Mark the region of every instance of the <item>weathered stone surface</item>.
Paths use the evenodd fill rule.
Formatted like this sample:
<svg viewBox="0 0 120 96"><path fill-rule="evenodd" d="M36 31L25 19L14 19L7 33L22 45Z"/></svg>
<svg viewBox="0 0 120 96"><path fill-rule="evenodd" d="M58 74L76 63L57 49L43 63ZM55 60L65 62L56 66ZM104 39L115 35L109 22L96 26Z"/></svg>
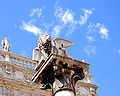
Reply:
<svg viewBox="0 0 120 96"><path fill-rule="evenodd" d="M14 78L17 79L23 79L24 77L23 73L20 71L15 71L14 74Z"/></svg>
<svg viewBox="0 0 120 96"><path fill-rule="evenodd" d="M2 74L2 67L0 67L0 74Z"/></svg>
<svg viewBox="0 0 120 96"><path fill-rule="evenodd" d="M31 96L31 93L22 93L22 96Z"/></svg>
<svg viewBox="0 0 120 96"><path fill-rule="evenodd" d="M31 96L37 96L39 95L31 94Z"/></svg>
<svg viewBox="0 0 120 96"><path fill-rule="evenodd" d="M77 86L76 88L77 94L76 92L77 96L92 96L90 93L88 88Z"/></svg>
<svg viewBox="0 0 120 96"><path fill-rule="evenodd" d="M3 91L2 89L3 93L3 96L14 96L14 94L11 89L7 87L3 87Z"/></svg>
<svg viewBox="0 0 120 96"><path fill-rule="evenodd" d="M33 83L31 80L31 79L35 73L36 72L32 69L26 68L22 66L20 66L7 62L3 61L5 62L0 62L0 73L1 71L3 75L2 79L0 76L0 96L53 96L51 95L52 91L50 90L42 90L40 89L40 85L39 81L38 83ZM93 84L86 84L85 82L85 85L77 84L79 86L76 88L77 94L77 96L93 96L91 95L90 95L92 90L92 92L92 94L94 90L95 92L94 91L95 95L96 89L95 90ZM7 69L9 71L10 68L10 73L11 74L7 73L6 72L6 67L6 66L10 66L11 67ZM92 86L92 89L89 88L89 86Z"/></svg>
<svg viewBox="0 0 120 96"><path fill-rule="evenodd" d="M2 87L0 87L0 96L2 95Z"/></svg>
<svg viewBox="0 0 120 96"><path fill-rule="evenodd" d="M21 92L17 90L13 90L14 96L22 96Z"/></svg>
<svg viewBox="0 0 120 96"><path fill-rule="evenodd" d="M31 73L24 73L24 79L25 81L31 83L29 82L33 82L31 80L33 76Z"/></svg>

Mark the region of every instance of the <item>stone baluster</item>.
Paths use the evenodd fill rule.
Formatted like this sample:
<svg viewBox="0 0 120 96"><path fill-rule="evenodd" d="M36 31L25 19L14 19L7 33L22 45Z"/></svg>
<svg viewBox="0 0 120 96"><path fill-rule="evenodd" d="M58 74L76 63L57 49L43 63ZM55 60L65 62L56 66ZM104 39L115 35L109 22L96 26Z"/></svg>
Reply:
<svg viewBox="0 0 120 96"><path fill-rule="evenodd" d="M27 62L28 66L29 69L30 67L30 62Z"/></svg>
<svg viewBox="0 0 120 96"><path fill-rule="evenodd" d="M4 61L11 61L9 59L9 55L7 54L5 54Z"/></svg>
<svg viewBox="0 0 120 96"><path fill-rule="evenodd" d="M14 58L10 58L12 59L12 63L14 63Z"/></svg>
<svg viewBox="0 0 120 96"><path fill-rule="evenodd" d="M33 62L31 62L31 68L34 69Z"/></svg>
<svg viewBox="0 0 120 96"><path fill-rule="evenodd" d="M1 59L1 53L0 55L0 61Z"/></svg>
<svg viewBox="0 0 120 96"><path fill-rule="evenodd" d="M16 59L16 63L18 66L18 59Z"/></svg>
<svg viewBox="0 0 120 96"><path fill-rule="evenodd" d="M26 63L27 62L23 61L24 62L23 66L26 67Z"/></svg>
<svg viewBox="0 0 120 96"><path fill-rule="evenodd" d="M20 60L20 66L22 66L22 60Z"/></svg>
<svg viewBox="0 0 120 96"><path fill-rule="evenodd" d="M30 68L31 63L29 61L28 64L28 68Z"/></svg>

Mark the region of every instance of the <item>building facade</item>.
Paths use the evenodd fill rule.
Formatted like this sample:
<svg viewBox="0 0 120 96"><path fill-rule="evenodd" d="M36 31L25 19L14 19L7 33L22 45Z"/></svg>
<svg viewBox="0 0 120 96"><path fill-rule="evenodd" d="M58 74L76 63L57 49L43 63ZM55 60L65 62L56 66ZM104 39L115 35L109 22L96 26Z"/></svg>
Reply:
<svg viewBox="0 0 120 96"><path fill-rule="evenodd" d="M41 83L40 82L36 83L33 82L32 79L34 75L37 72L33 69L37 66L37 62L33 60L30 58L25 57L14 54L7 50L10 48L9 46L5 48L5 46L4 45L3 49L6 49L2 51L0 49L0 96L52 96L52 91L51 89L43 90L40 87ZM92 80L93 76L87 71L85 73L85 78L83 80L79 80L75 86L76 94L76 96L97 96L97 91L96 91L98 87L96 85L92 84Z"/></svg>

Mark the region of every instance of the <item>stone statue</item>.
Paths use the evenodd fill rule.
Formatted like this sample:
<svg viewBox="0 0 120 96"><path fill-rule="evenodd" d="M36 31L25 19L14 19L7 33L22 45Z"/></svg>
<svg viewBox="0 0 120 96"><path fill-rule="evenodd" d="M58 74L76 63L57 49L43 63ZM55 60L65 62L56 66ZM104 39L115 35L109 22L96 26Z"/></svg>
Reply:
<svg viewBox="0 0 120 96"><path fill-rule="evenodd" d="M72 56L65 48L72 46L74 43L75 42L71 42L60 38L56 38L54 41L55 47L53 44L51 38L48 34L42 34L39 38L38 43L38 47L34 49L33 50L33 60L40 62L43 60L45 61L49 56L52 52L53 53L61 56L73 58Z"/></svg>
<svg viewBox="0 0 120 96"><path fill-rule="evenodd" d="M72 56L65 48L72 46L74 43L75 42L71 42L60 38L56 38L54 41L54 46L51 39L51 37L47 34L42 34L39 38L38 43L38 47L34 49L33 50L33 60L37 61L38 62L38 66L34 69L37 71L44 62L48 59L49 55L53 53L61 56L66 57L73 58ZM66 82L63 81L65 81L64 79L67 79L61 74L58 73L62 73L62 67L57 68L57 71L55 68L55 66L58 67L55 63L53 68L53 66L49 66L46 71L43 72L43 79L45 79L41 81L43 81L42 83L46 86L47 83L51 83L51 85L54 81L53 77L51 76L54 76L54 71L56 71L56 77L58 79L63 83L63 86L67 86ZM52 77L48 79L48 80L46 79L50 76ZM47 70L51 70L51 72L50 72ZM60 76L62 79L59 79ZM47 74L49 75L46 75Z"/></svg>
<svg viewBox="0 0 120 96"><path fill-rule="evenodd" d="M38 63L38 64L42 62L43 61L44 61L48 58L51 53L52 49L52 42L51 37L47 34L42 34L39 38L38 43L38 47L34 49L33 50L33 60L37 61Z"/></svg>
<svg viewBox="0 0 120 96"><path fill-rule="evenodd" d="M5 40L2 40L2 47L1 47L3 51L10 51L11 45L10 46L7 40L9 39L6 37L5 36Z"/></svg>
<svg viewBox="0 0 120 96"><path fill-rule="evenodd" d="M69 47L74 45L74 42L72 42L65 40L61 38L57 38L55 39L54 40L55 46L57 49L58 53L57 54L61 56L65 57L74 58L72 56L65 48ZM53 50L55 50L54 47ZM54 53L54 52L53 51L53 53Z"/></svg>

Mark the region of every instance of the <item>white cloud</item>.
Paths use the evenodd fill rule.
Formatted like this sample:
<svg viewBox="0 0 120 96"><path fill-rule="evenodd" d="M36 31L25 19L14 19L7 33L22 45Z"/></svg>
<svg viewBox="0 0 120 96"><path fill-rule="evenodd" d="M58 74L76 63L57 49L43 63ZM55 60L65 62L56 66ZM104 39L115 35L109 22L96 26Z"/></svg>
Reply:
<svg viewBox="0 0 120 96"><path fill-rule="evenodd" d="M96 40L91 36L87 35L87 37L88 41L92 42Z"/></svg>
<svg viewBox="0 0 120 96"><path fill-rule="evenodd" d="M58 21L58 25L61 26L62 26L63 29L67 27L68 29L65 35L66 36L71 35L75 29L77 25L80 25L78 24L82 25L86 23L88 19L88 18L93 12L92 13L93 9L90 10L86 9L81 9L84 11L84 15L82 15L84 16L80 15L80 19L76 20L74 14L74 12L72 10L68 9L64 9L60 6L59 5L54 9L56 10L55 13L55 17L56 17Z"/></svg>
<svg viewBox="0 0 120 96"><path fill-rule="evenodd" d="M32 25L32 21L30 21L27 23L24 21L22 21L22 26L20 26L20 28L34 34L35 35L40 35L42 32L42 30L34 25L33 23Z"/></svg>
<svg viewBox="0 0 120 96"><path fill-rule="evenodd" d="M92 57L91 56L96 54L96 46L92 46L90 45L84 48L84 52L86 53L88 57Z"/></svg>
<svg viewBox="0 0 120 96"><path fill-rule="evenodd" d="M56 25L53 30L52 35L53 38L55 38L60 35L60 34L62 27L63 26Z"/></svg>
<svg viewBox="0 0 120 96"><path fill-rule="evenodd" d="M120 50L119 48L118 53L120 56Z"/></svg>
<svg viewBox="0 0 120 96"><path fill-rule="evenodd" d="M96 41L102 39L110 40L109 36L109 32L107 28L105 28L104 24L97 23L97 24L90 23L88 27L87 37L87 38L89 42L90 41ZM90 38L88 38L88 37L92 37ZM91 39L92 39L93 40L91 40Z"/></svg>
<svg viewBox="0 0 120 96"><path fill-rule="evenodd" d="M73 11L69 9L64 9L60 4L55 6L55 11L54 13L55 17L53 21L52 25L51 27L51 22L45 22L45 19L44 21L43 17L45 18L47 17L41 16L43 10L41 8L37 8L31 9L31 12L29 16L28 20L30 19L31 21L31 19L35 21L34 25L33 22L29 21L29 22L22 21L22 24L21 29L25 30L34 34L35 35L40 35L41 33L50 31L52 36L52 37L56 37L60 35L61 35L62 31L61 33L62 29L66 31L63 32L64 35L65 33L65 36L71 35L74 31L75 30L77 25L78 25L77 29L81 23L81 25L82 25L86 23L88 18L92 13L93 8L92 10L82 9L84 11L84 15L82 16L81 14L80 17L78 20L76 19ZM35 25L36 24L38 24L42 27L40 28L36 26ZM38 19L40 16L41 18L39 21ZM33 18L37 16L38 18ZM42 21L42 23L40 23L38 22ZM52 33L51 31L52 29ZM91 39L92 41L92 38Z"/></svg>
<svg viewBox="0 0 120 96"><path fill-rule="evenodd" d="M70 12L67 8L67 10L64 14L62 18L62 20L64 23L65 24L70 23L68 22L73 23L74 22L73 15L74 14L70 13Z"/></svg>
<svg viewBox="0 0 120 96"><path fill-rule="evenodd" d="M79 22L80 25L82 25L86 23L88 19L88 17L92 14L93 8L92 10L82 9L84 11L84 15L82 15L84 16L80 15L80 19L81 19Z"/></svg>
<svg viewBox="0 0 120 96"><path fill-rule="evenodd" d="M58 25L55 26L54 29L56 29L57 28L57 32L55 32L55 34L58 33L58 29L60 34L61 29L67 28L68 29L67 32L65 33L65 36L68 36L68 35L72 34L73 31L74 31L76 25L76 21L74 20L74 15L73 15L73 12L71 10L67 9L65 10L63 8L59 6L59 7L57 7L55 12L55 16L57 18L58 21ZM58 28L59 25L59 28ZM57 27L56 26L57 26ZM55 30L54 31L55 31Z"/></svg>
<svg viewBox="0 0 120 96"><path fill-rule="evenodd" d="M34 9L32 9L32 11L30 15L29 16L31 17L37 15L35 16L40 17L42 13L42 9L36 8Z"/></svg>
<svg viewBox="0 0 120 96"><path fill-rule="evenodd" d="M80 15L80 20L75 20L74 17L75 19L73 12L71 10L67 9L66 10L65 12L63 9L64 8L58 8L60 7L56 8L55 15L57 17L61 20L60 21L64 22L64 24L71 23L83 25L84 24L87 22L88 18L93 12L92 13L93 9L90 10L86 9L81 9L84 11L84 15L82 15L84 16Z"/></svg>
<svg viewBox="0 0 120 96"><path fill-rule="evenodd" d="M108 29L105 28L104 25L102 25L99 32L101 35L101 39L109 39L109 36L108 31L109 33Z"/></svg>
<svg viewBox="0 0 120 96"><path fill-rule="evenodd" d="M74 21L73 12L71 10L67 9L65 11L61 8L56 8L55 15L60 21L61 23L61 20L64 24L73 23Z"/></svg>

